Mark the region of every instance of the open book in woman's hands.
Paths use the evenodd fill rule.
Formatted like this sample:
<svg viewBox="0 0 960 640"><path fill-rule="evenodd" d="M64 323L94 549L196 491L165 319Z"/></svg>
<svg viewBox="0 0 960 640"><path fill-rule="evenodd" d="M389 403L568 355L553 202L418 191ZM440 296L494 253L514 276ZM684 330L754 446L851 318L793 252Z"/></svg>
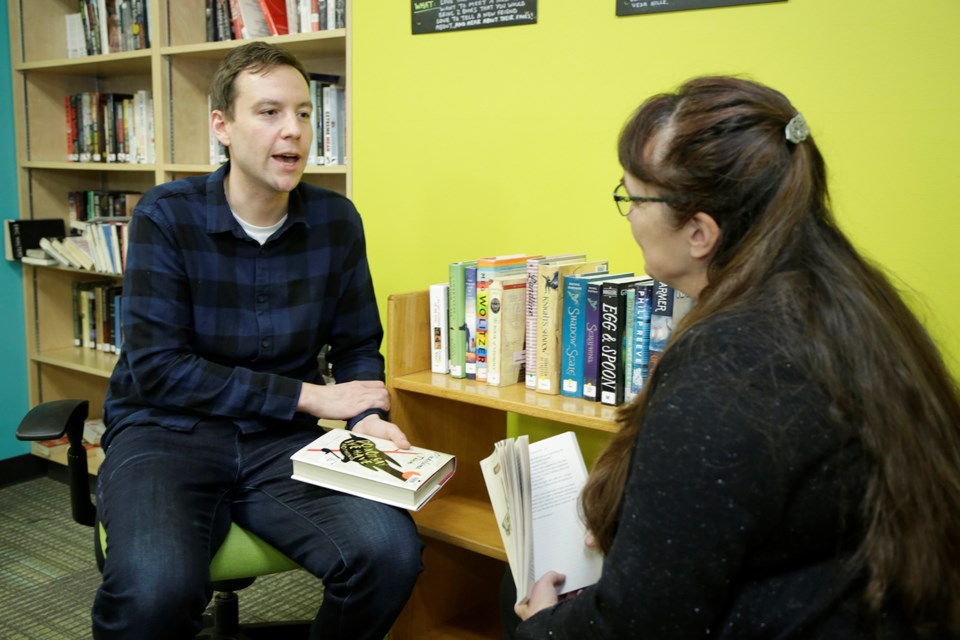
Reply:
<svg viewBox="0 0 960 640"><path fill-rule="evenodd" d="M602 566L602 557L599 552L585 545L586 531L578 510L580 493L587 478L587 471L574 432L565 432L531 444L526 435L496 442L494 453L480 462L482 471L516 587L518 602L527 596L536 580L551 569L567 576L558 592L565 593L573 592L595 583L599 578Z"/></svg>

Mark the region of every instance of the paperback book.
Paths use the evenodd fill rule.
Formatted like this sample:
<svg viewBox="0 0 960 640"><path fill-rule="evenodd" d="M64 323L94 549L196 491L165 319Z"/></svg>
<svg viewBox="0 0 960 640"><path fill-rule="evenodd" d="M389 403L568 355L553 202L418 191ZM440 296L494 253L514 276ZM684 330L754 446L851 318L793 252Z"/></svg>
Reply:
<svg viewBox="0 0 960 640"><path fill-rule="evenodd" d="M343 429L330 429L326 433L295 453L291 457L293 468L292 478L359 497L414 511L419 510L456 472L456 459L453 455L418 447L399 449L392 441L353 433Z"/></svg>
<svg viewBox="0 0 960 640"><path fill-rule="evenodd" d="M602 557L599 552L585 545L586 530L578 509L580 493L587 479L587 471L574 432L566 432L530 444L526 435L497 442L493 453L479 462L516 587L518 602L528 595L535 581L548 571L555 570L565 575L566 579L558 592L563 593L573 592L595 583L599 579L602 566Z"/></svg>

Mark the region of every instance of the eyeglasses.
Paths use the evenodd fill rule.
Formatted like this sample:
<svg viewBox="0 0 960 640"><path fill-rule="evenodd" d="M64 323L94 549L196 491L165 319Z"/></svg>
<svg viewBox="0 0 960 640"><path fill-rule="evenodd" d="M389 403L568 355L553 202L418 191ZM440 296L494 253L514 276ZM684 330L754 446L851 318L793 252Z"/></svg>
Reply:
<svg viewBox="0 0 960 640"><path fill-rule="evenodd" d="M669 204L671 200L660 197L655 197L633 196L628 193L622 180L616 187L613 193L613 199L621 216L627 216L635 203L665 203Z"/></svg>

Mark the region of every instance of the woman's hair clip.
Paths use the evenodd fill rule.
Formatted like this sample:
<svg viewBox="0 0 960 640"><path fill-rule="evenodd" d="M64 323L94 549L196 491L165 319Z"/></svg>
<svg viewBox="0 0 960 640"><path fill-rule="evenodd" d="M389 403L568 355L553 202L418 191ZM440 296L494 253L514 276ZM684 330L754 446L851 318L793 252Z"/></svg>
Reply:
<svg viewBox="0 0 960 640"><path fill-rule="evenodd" d="M799 144L807 139L810 133L809 128L802 114L798 112L788 123L785 128L785 136L787 140L795 144Z"/></svg>

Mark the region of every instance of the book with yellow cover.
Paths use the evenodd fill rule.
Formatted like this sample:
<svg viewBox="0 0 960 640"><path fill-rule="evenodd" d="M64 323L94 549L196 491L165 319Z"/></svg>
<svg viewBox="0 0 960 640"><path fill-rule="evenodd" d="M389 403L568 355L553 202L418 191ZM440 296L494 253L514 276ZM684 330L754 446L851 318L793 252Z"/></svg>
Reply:
<svg viewBox="0 0 960 640"><path fill-rule="evenodd" d="M294 479L379 502L415 511L420 509L454 474L457 460L453 455L413 446L409 449L400 449L390 440L352 433L335 427L292 455Z"/></svg>

